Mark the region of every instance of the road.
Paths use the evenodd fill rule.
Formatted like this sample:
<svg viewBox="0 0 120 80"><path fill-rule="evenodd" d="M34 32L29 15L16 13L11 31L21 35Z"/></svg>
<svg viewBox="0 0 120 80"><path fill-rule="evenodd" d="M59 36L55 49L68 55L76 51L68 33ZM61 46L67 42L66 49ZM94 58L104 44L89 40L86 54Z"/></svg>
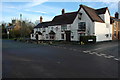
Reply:
<svg viewBox="0 0 120 80"><path fill-rule="evenodd" d="M27 43L17 42L10 40L3 40L2 56L3 60L2 67L3 65L2 74L3 78L118 78L118 64L120 60L118 54L119 51L118 46L120 46L117 41L110 42L106 42L88 45L70 45L66 44L52 45L44 45Z"/></svg>

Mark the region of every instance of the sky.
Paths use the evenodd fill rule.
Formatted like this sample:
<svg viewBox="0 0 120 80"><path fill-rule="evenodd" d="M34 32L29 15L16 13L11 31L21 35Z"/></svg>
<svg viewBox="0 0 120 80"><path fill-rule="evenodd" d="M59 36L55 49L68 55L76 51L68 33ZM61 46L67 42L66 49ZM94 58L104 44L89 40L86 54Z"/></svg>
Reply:
<svg viewBox="0 0 120 80"><path fill-rule="evenodd" d="M15 1L9 2L2 2L2 9L0 10L2 15L1 18L2 16L2 20L0 22L2 21L7 22L11 22L11 19L20 19L20 14L22 14L22 19L25 20L25 19L30 21L35 22L37 19L38 21L41 15L43 17L43 21L50 21L52 20L54 16L62 14L61 13L61 11L64 7L65 11L66 12L70 12L77 11L79 9L79 5L82 4L96 9L104 7L108 7L110 11L111 16L114 16L114 13L118 11L118 2L79 2L81 1L77 2L78 1L74 2L49 2L46 0L45 0L42 2L43 1L37 2L33 1L29 2L25 1L27 2L13 2Z"/></svg>

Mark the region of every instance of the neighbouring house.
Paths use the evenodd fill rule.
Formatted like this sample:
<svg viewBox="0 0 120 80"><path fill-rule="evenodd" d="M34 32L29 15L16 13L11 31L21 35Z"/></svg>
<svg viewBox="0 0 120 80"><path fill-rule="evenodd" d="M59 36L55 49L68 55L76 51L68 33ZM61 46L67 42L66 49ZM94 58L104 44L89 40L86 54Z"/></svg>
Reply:
<svg viewBox="0 0 120 80"><path fill-rule="evenodd" d="M10 23L9 23L7 27L6 26L7 33L11 30L13 30L15 26Z"/></svg>
<svg viewBox="0 0 120 80"><path fill-rule="evenodd" d="M112 29L112 40L120 40L120 22L119 15L116 11L115 16L116 17L112 17L111 15L111 19Z"/></svg>
<svg viewBox="0 0 120 80"><path fill-rule="evenodd" d="M80 5L80 9L79 7L78 11L66 13L64 9L62 9L62 14L60 15L55 16L52 20L53 21L46 22L42 22L43 17L40 17L40 22L36 27L35 25L34 30L32 34L31 35L31 39L36 40L36 36L38 36L39 40L56 40L73 41L80 41L80 37L83 36L96 36L96 40L97 42L101 41L105 41L112 40L112 25L110 23L110 13L108 8L107 7L98 9L95 9L84 5Z"/></svg>

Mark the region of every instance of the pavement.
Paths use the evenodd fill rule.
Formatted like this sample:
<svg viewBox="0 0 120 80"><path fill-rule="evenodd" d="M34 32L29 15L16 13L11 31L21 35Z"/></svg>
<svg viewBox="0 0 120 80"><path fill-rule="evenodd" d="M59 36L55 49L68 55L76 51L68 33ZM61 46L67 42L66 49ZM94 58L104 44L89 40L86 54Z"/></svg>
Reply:
<svg viewBox="0 0 120 80"><path fill-rule="evenodd" d="M3 59L2 66L2 77L5 78L118 78L118 69L120 58L118 54L119 50L118 47L120 46L118 43L118 41L106 42L93 44L85 45L73 45L69 44L47 45L36 44L28 43L17 42L10 40L3 40L2 53L2 61Z"/></svg>

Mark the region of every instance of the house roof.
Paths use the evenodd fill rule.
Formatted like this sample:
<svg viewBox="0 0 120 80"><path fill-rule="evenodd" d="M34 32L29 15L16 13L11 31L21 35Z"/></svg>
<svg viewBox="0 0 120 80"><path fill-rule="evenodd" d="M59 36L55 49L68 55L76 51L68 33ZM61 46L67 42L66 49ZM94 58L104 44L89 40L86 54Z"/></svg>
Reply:
<svg viewBox="0 0 120 80"><path fill-rule="evenodd" d="M49 34L54 35L55 33L55 32L51 30Z"/></svg>
<svg viewBox="0 0 120 80"><path fill-rule="evenodd" d="M5 27L8 29L12 29L16 26L9 26Z"/></svg>
<svg viewBox="0 0 120 80"><path fill-rule="evenodd" d="M53 25L57 25L68 24L72 24L74 20L75 19L78 12L77 11L75 12L65 13L61 15L55 16L52 21L51 24Z"/></svg>
<svg viewBox="0 0 120 80"><path fill-rule="evenodd" d="M44 22L40 23L36 26L33 28L40 28L44 27L44 28L49 26L50 24L51 26L51 21L46 21L48 22Z"/></svg>
<svg viewBox="0 0 120 80"><path fill-rule="evenodd" d="M80 7L78 11L67 13L63 13L65 14L55 16L52 21L39 23L38 25L33 28L38 28L47 27L51 25L57 25L68 24L72 24L77 15L81 8L83 8L87 14L93 22L96 21L96 22L100 22L104 23L104 22L100 16L98 15L102 14L106 14L105 13L108 8L107 7L98 9L94 9L84 5L80 5Z"/></svg>
<svg viewBox="0 0 120 80"><path fill-rule="evenodd" d="M95 10L98 15L102 14L106 14L105 13L108 8L109 7L107 7L98 9Z"/></svg>
<svg viewBox="0 0 120 80"><path fill-rule="evenodd" d="M118 19L114 17L110 16L110 21L111 25L114 21L116 21L120 22L120 19Z"/></svg>
<svg viewBox="0 0 120 80"><path fill-rule="evenodd" d="M81 6L79 10L80 10L82 7L91 19L94 23L94 21L105 23L104 22L98 14L98 12L99 14L101 10L102 11L103 10L103 12L101 12L102 14L104 11L104 8L102 9L94 9L84 5L79 5Z"/></svg>

